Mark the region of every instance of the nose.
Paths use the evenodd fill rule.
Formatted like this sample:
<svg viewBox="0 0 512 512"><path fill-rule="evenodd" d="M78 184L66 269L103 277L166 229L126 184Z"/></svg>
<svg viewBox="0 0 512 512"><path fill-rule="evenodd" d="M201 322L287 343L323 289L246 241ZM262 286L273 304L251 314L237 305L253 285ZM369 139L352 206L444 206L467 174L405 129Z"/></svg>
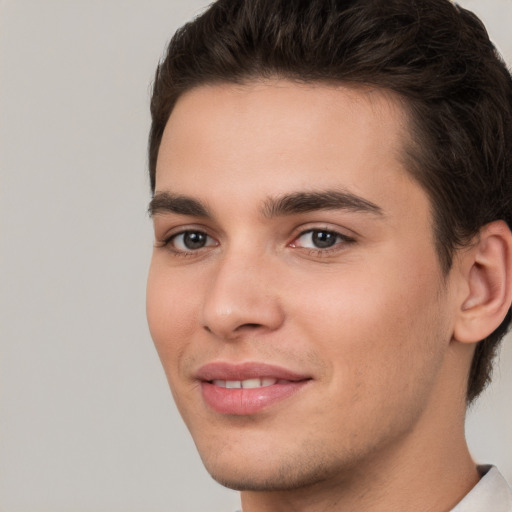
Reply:
<svg viewBox="0 0 512 512"><path fill-rule="evenodd" d="M227 340L233 340L245 335L270 332L279 328L284 320L284 315L276 288L275 272L271 264L257 257L234 251L217 262L208 287L203 306L203 328L220 338Z"/></svg>

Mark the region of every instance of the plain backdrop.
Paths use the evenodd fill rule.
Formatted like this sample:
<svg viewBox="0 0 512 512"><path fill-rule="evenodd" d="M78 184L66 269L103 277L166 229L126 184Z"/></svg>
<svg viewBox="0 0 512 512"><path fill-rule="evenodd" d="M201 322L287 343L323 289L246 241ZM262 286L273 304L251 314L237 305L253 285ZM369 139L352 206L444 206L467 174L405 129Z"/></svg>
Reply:
<svg viewBox="0 0 512 512"><path fill-rule="evenodd" d="M150 191L146 174L146 144L149 125L148 101L153 71L173 30L202 10L204 0L0 0L0 407L0 512L167 512L234 511L238 504L238 495L215 484L205 472L175 408L146 327L144 300L146 275L152 244L151 224L145 212ZM476 461L496 463L512 481L512 340L507 338L493 384L469 415L467 433ZM468 0L461 3L479 13L508 62L512 62L512 0Z"/></svg>

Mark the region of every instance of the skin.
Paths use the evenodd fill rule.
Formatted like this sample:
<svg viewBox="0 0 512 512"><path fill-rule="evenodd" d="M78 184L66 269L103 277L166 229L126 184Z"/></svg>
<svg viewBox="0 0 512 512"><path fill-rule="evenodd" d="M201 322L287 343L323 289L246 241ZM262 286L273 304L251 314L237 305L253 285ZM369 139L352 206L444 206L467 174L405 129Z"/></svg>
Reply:
<svg viewBox="0 0 512 512"><path fill-rule="evenodd" d="M430 203L424 191L407 173L401 158L408 122L398 99L385 91L316 85L304 85L280 80L236 85L201 86L180 97L164 131L157 166L155 198L167 193L191 198L203 205L205 212L179 213L153 202L155 245L148 282L147 309L149 327L178 407L192 435L206 468L219 483L242 490L243 512L352 510L379 511L449 511L479 480L464 439L465 392L469 366L474 348L471 328L461 329L461 312L472 291L470 279L476 249L455 258L451 272L444 276L434 245ZM206 405L195 373L202 365L212 362L268 362L311 377L301 391L255 414L242 416L219 414ZM329 207L270 215L263 205L285 195L326 191L348 192L377 207L378 211ZM192 250L184 245L183 231L207 234L205 246ZM335 243L329 248L316 248L311 230L334 232ZM468 335L465 343L456 340L457 328Z"/></svg>

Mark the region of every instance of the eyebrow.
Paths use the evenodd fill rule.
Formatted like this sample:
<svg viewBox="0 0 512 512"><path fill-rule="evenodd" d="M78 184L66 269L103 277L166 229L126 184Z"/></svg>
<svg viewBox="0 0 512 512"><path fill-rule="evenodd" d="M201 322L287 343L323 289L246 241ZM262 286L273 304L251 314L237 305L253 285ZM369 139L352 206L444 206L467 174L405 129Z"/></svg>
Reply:
<svg viewBox="0 0 512 512"><path fill-rule="evenodd" d="M310 212L320 210L345 210L356 212L368 213L378 215L383 215L382 209L377 205L361 197L347 191L331 190L326 191L308 192L298 192L268 199L264 203L263 214L267 217L283 216Z"/></svg>
<svg viewBox="0 0 512 512"><path fill-rule="evenodd" d="M264 200L262 212L265 217L270 218L305 213L322 210L344 210L379 215L383 215L382 209L370 201L347 191L331 190L311 192L296 192ZM197 200L187 196L165 192L157 192L149 204L148 211L150 216L167 213L207 218L213 218L206 205Z"/></svg>
<svg viewBox="0 0 512 512"><path fill-rule="evenodd" d="M151 217L157 214L170 213L197 217L212 218L206 206L199 201L190 197L166 192L157 192L149 204L148 208L148 212Z"/></svg>

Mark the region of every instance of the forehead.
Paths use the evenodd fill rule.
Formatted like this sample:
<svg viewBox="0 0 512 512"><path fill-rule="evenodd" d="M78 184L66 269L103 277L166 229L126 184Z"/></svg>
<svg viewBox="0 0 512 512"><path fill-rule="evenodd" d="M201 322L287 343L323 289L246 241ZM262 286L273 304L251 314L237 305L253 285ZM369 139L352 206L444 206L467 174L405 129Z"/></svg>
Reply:
<svg viewBox="0 0 512 512"><path fill-rule="evenodd" d="M239 85L220 84L197 87L183 95L178 101L166 125L157 161L156 190L203 197L213 201L233 192L232 184L237 184L236 197L252 200L259 191L261 197L288 193L294 190L348 189L375 202L381 193L388 193L411 179L402 164L402 149L407 131L407 118L399 98L391 92L375 88L320 84L300 84L286 80L268 80Z"/></svg>

